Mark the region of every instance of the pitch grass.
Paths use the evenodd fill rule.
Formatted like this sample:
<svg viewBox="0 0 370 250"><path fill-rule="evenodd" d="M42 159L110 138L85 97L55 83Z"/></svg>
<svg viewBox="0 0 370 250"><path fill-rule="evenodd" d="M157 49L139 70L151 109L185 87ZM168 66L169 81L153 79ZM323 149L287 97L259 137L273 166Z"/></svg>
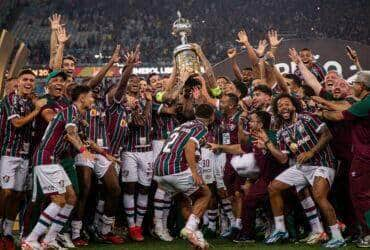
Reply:
<svg viewBox="0 0 370 250"><path fill-rule="evenodd" d="M140 249L147 250L189 250L191 249L189 245L185 240L177 239L173 242L165 242L154 239L149 239L149 238L145 241L140 243L136 242L128 242L122 245L118 246L102 244L93 244L86 247L80 249L83 250L91 250L95 249L114 250L136 250ZM209 249L217 249L225 250L238 249L273 250L277 249L282 250L294 249L296 250L321 249L325 249L319 246L309 246L302 244L295 244L293 243L276 245L272 246L267 246L262 243L248 244L237 244L229 241L221 240L211 240ZM341 249L359 249L355 245L351 244Z"/></svg>

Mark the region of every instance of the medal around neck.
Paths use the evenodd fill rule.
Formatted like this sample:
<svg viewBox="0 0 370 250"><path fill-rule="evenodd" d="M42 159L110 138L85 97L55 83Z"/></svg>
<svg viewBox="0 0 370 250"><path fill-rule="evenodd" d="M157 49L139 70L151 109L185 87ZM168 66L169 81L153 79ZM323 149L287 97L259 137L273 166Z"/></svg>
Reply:
<svg viewBox="0 0 370 250"><path fill-rule="evenodd" d="M182 17L180 12L177 10L178 19L173 23L172 28L172 35L176 37L180 37L181 45L177 46L174 50L174 54L176 62L178 72L183 72L187 71L187 72L200 74L201 72L199 59L192 47L188 42L187 37L191 35L191 28L192 26L189 20Z"/></svg>

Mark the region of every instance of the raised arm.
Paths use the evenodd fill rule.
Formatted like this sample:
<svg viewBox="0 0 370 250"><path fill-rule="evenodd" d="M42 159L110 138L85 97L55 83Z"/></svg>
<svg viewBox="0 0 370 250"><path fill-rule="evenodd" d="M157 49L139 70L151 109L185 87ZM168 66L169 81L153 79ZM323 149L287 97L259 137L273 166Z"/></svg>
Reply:
<svg viewBox="0 0 370 250"><path fill-rule="evenodd" d="M216 82L216 78L214 74L213 68L203 52L201 48L198 44L194 43L192 45L197 54L201 61L205 69L205 75L206 75L208 80L208 84L211 89L217 87Z"/></svg>
<svg viewBox="0 0 370 250"><path fill-rule="evenodd" d="M141 46L137 45L135 51L128 52L125 56L126 64L124 69L119 83L117 88L113 93L108 95L108 99L110 103L114 100L119 102L125 94L128 81L133 69L135 65L140 63L140 47Z"/></svg>
<svg viewBox="0 0 370 250"><path fill-rule="evenodd" d="M53 69L55 57L57 52L58 41L57 34L57 30L61 25L60 23L61 15L54 13L50 18L49 16L49 20L51 28L50 47L50 54L49 67Z"/></svg>
<svg viewBox="0 0 370 250"><path fill-rule="evenodd" d="M236 58L237 52L235 48L229 48L227 52L227 56L229 57L232 67L233 72L235 76L239 81L243 81L243 78L242 73L236 61Z"/></svg>
<svg viewBox="0 0 370 250"><path fill-rule="evenodd" d="M87 86L93 89L99 84L101 83L107 73L115 63L118 63L120 59L120 45L117 45L111 58L107 64L103 66L97 74L92 78L88 81Z"/></svg>
<svg viewBox="0 0 370 250"><path fill-rule="evenodd" d="M238 39L236 39L236 41L246 48L248 56L252 64L253 65L257 64L258 60L258 58L254 49L249 42L249 40L247 34L245 30L242 30L238 32Z"/></svg>
<svg viewBox="0 0 370 250"><path fill-rule="evenodd" d="M348 52L347 50L347 55L354 64L356 65L357 71L362 71L362 66L361 66L359 58L356 51L350 47L348 46L347 46L349 50Z"/></svg>
<svg viewBox="0 0 370 250"><path fill-rule="evenodd" d="M276 55L277 49L281 42L282 42L283 38L278 39L278 35L277 31L273 30L269 30L271 31L268 31L268 39L270 44L271 52L272 52L275 57Z"/></svg>
<svg viewBox="0 0 370 250"><path fill-rule="evenodd" d="M59 26L57 30L56 31L57 36L58 44L55 57L53 63L53 67L51 67L55 70L63 68L62 67L63 60L63 56L65 44L69 39L71 35L67 35L66 30L64 27Z"/></svg>
<svg viewBox="0 0 370 250"><path fill-rule="evenodd" d="M290 90L284 78L281 74L279 70L275 67L275 57L271 50L268 52L267 52L265 57L265 61L270 68L272 73L275 77L278 85L283 92L286 93L290 93Z"/></svg>
<svg viewBox="0 0 370 250"><path fill-rule="evenodd" d="M289 49L289 57L290 57L292 61L296 63L298 68L299 69L306 84L312 88L317 96L319 96L322 89L322 87L318 80L317 79L308 69L303 62L299 56L297 52L294 48L290 48L292 49Z"/></svg>

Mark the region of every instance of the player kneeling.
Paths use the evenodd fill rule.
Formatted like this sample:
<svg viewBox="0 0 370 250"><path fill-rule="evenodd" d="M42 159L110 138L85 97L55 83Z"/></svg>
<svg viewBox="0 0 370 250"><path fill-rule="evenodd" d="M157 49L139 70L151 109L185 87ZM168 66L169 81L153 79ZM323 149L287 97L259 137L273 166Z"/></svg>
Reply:
<svg viewBox="0 0 370 250"><path fill-rule="evenodd" d="M206 210L211 197L211 193L207 185L205 185L201 176L200 177L196 156L199 152L201 144L205 142L206 136L208 132L207 125L213 122L214 118L214 112L212 107L205 104L197 106L195 115L196 119L185 123L173 131L167 140L161 152L157 158L155 164L155 179L161 188L172 195L181 193L192 200L191 213L188 217L185 227L181 231L181 236L189 241L193 245L202 249L207 249L208 245L198 227L200 220Z"/></svg>

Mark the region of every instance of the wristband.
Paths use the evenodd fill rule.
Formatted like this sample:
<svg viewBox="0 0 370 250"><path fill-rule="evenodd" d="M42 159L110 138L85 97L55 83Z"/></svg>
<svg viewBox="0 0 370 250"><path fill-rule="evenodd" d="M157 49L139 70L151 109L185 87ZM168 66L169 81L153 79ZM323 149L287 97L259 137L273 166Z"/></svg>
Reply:
<svg viewBox="0 0 370 250"><path fill-rule="evenodd" d="M222 91L220 87L218 86L214 88L209 89L211 90L210 91L213 97L217 97L221 95Z"/></svg>
<svg viewBox="0 0 370 250"><path fill-rule="evenodd" d="M85 146L83 146L79 149L80 153L83 153L87 150Z"/></svg>

